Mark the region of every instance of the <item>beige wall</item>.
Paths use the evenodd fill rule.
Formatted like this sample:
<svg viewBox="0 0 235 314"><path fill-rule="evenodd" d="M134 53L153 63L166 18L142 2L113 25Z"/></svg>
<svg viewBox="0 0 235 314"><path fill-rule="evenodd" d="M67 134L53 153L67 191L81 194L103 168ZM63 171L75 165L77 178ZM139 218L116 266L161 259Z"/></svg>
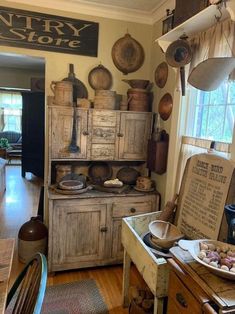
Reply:
<svg viewBox="0 0 235 314"><path fill-rule="evenodd" d="M161 89L154 84L154 112L158 113L158 105L160 100L165 93L170 93L174 99L172 114L166 122L161 119L161 127L166 130L170 137L168 157L167 172L162 175L158 175L152 172L152 177L156 182L157 189L161 193L162 197L162 206L170 199L171 199L175 191L175 179L177 167L177 162L179 150L179 139L178 120L180 113L180 94L177 88L177 74L175 70L169 66L168 68L169 70L168 79L165 86ZM157 21L153 26L153 34L150 73L152 81L154 81L154 76L156 68L161 62L165 61L165 55L161 50L159 46L155 41L155 39L161 37L162 27L162 21Z"/></svg>
<svg viewBox="0 0 235 314"><path fill-rule="evenodd" d="M44 77L44 72L33 70L29 70L14 68L3 68L2 66L1 70L0 81L0 87L16 88L29 89L30 89L31 85L31 78L33 77L35 78Z"/></svg>
<svg viewBox="0 0 235 314"><path fill-rule="evenodd" d="M103 18L86 15L82 15L77 13L73 13L44 9L41 8L37 10L39 12L73 18L94 21L99 23L98 56L99 57L88 57L84 56L60 53L35 50L29 49L9 47L1 47L1 52L13 52L26 55L44 57L46 64L46 95L52 95L50 88L50 82L53 80L60 80L67 76L69 68L68 64L73 62L76 76L88 87L89 98L93 98L94 92L90 87L88 83L88 74L91 69L101 63L109 69L113 76L113 85L112 89L117 91L120 94L125 94L128 88L127 84L121 81L124 78L139 78L148 79L149 77L151 47L152 31L152 26ZM126 34L127 30L131 35L133 37L141 43L145 52L145 60L143 65L139 70L132 74L124 75L114 67L111 55L111 50L115 41ZM1 1L1 5L9 7L13 7L26 10L35 11L35 7L25 6L18 4L13 4L6 1Z"/></svg>

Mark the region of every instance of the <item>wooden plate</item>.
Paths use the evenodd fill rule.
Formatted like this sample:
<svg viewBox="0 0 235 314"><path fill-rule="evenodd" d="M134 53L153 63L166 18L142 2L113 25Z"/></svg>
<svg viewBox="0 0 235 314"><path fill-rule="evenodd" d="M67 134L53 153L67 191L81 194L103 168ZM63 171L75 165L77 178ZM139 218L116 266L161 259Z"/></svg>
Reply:
<svg viewBox="0 0 235 314"><path fill-rule="evenodd" d="M142 65L145 57L143 48L140 43L133 38L132 38L130 34L127 33L125 36L117 40L114 44L112 48L112 58L115 65L123 74L126 74L137 71Z"/></svg>
<svg viewBox="0 0 235 314"><path fill-rule="evenodd" d="M106 162L101 162L103 161L97 162L99 161L91 163L91 164L88 170L88 174L92 182L92 183L99 184L100 184L109 179L112 177L112 169L110 165Z"/></svg>
<svg viewBox="0 0 235 314"><path fill-rule="evenodd" d="M160 88L163 88L165 85L167 81L168 75L168 66L166 62L162 62L162 63L158 65L155 71L155 81L156 85Z"/></svg>
<svg viewBox="0 0 235 314"><path fill-rule="evenodd" d="M161 99L158 106L158 111L160 115L161 118L165 121L170 117L172 110L173 105L173 101L172 96L168 93L166 93Z"/></svg>
<svg viewBox="0 0 235 314"><path fill-rule="evenodd" d="M82 189L76 190L64 190L60 189L57 187L51 187L53 191L55 191L57 193L67 195L72 195L81 194L89 191L93 189L93 187L92 186L88 186L88 187Z"/></svg>
<svg viewBox="0 0 235 314"><path fill-rule="evenodd" d="M63 190L78 190L84 188L84 183L80 181L76 180L63 180L58 183L58 187Z"/></svg>
<svg viewBox="0 0 235 314"><path fill-rule="evenodd" d="M102 65L101 64L96 67L92 69L89 73L88 77L88 81L91 87L95 90L109 90L112 86L113 81L111 72L106 68Z"/></svg>
<svg viewBox="0 0 235 314"><path fill-rule="evenodd" d="M124 167L119 170L118 170L117 174L117 178L125 184L132 185L134 185L135 184L137 179L140 175L140 174L135 168L129 167Z"/></svg>

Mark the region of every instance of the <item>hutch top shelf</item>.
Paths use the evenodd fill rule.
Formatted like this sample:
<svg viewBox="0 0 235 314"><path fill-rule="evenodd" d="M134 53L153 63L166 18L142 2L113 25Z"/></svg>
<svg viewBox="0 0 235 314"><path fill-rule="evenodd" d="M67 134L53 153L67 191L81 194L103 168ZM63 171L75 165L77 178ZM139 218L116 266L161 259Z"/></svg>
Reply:
<svg viewBox="0 0 235 314"><path fill-rule="evenodd" d="M167 33L155 40L163 50L165 52L172 41L178 40L181 35L185 34L190 37L195 34L207 29L213 26L216 22L215 16L219 16L220 14L218 10L218 5L211 5L206 8L173 29ZM226 6L221 6L222 20L226 19L230 17L234 22L235 18L235 0L231 0L226 2Z"/></svg>

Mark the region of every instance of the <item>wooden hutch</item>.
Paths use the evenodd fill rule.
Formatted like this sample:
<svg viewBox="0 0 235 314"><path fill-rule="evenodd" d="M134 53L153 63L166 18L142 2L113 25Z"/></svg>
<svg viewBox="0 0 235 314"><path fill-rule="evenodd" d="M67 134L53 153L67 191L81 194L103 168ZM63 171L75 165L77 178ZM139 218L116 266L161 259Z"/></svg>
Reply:
<svg viewBox="0 0 235 314"><path fill-rule="evenodd" d="M54 271L111 264L122 262L123 252L121 241L121 221L123 217L155 211L159 209L159 195L155 192L149 194L132 190L126 193L118 194L97 191L93 190L80 195L62 195L49 190L48 196L49 200L49 251L48 255L49 271ZM71 138L72 131L73 107L51 105L49 111L49 185L54 183L55 164L69 164L80 173L86 174L90 161L105 160L112 164L114 178L116 170L126 165L135 165L140 171L144 169L146 160L147 144L151 132L152 118L152 113L114 110L76 109L77 117L77 144L80 149L78 153L69 153L68 148Z"/></svg>

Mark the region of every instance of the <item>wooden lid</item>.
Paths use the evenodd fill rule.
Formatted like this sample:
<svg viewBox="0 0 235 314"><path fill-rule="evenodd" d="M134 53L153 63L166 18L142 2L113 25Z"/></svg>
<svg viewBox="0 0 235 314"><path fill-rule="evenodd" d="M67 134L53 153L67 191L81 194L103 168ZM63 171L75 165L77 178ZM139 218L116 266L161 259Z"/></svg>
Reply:
<svg viewBox="0 0 235 314"><path fill-rule="evenodd" d="M137 71L142 65L145 57L143 48L140 43L133 38L132 38L130 34L127 33L125 36L117 40L114 44L112 48L112 58L115 65L123 74L126 74Z"/></svg>
<svg viewBox="0 0 235 314"><path fill-rule="evenodd" d="M168 66L166 62L162 62L162 63L158 65L155 71L155 81L156 85L160 88L163 88L165 85L167 81L168 75Z"/></svg>
<svg viewBox="0 0 235 314"><path fill-rule="evenodd" d="M88 77L88 81L91 87L95 90L109 90L112 86L113 81L111 72L106 68L102 65L101 64L96 67L92 69L89 73Z"/></svg>

